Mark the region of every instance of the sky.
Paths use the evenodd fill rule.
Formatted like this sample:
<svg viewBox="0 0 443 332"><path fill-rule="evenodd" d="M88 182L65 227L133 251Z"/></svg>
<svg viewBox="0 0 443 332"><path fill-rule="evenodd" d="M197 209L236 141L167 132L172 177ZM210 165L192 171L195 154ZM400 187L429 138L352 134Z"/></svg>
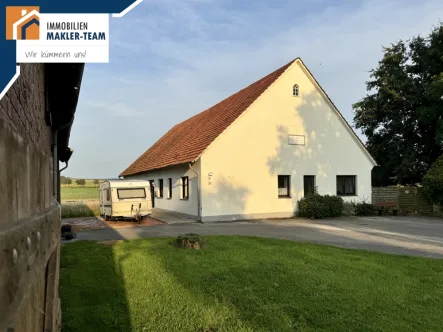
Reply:
<svg viewBox="0 0 443 332"><path fill-rule="evenodd" d="M353 121L352 105L367 95L365 82L369 79L369 71L375 67L382 56L382 46L419 35L427 35L443 18L443 3L439 0L299 0L295 1L281 0L145 0L122 18L110 18L110 62L106 64L86 64L74 123L71 133L70 146L74 151L67 170L62 175L78 178L115 178L174 125L206 109L292 60L297 57L301 58L351 125Z"/></svg>

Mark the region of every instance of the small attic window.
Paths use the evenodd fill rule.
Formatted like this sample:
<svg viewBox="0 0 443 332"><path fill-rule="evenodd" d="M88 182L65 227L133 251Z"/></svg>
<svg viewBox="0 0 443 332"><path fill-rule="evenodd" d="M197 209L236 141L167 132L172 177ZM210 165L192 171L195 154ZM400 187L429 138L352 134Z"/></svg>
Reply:
<svg viewBox="0 0 443 332"><path fill-rule="evenodd" d="M299 88L298 84L295 84L293 87L293 96L298 97L299 95Z"/></svg>

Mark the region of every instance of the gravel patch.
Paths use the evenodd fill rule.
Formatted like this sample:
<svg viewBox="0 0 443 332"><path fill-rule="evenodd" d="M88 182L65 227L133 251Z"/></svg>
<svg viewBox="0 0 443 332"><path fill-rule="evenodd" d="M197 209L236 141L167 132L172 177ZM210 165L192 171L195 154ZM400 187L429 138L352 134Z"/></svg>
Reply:
<svg viewBox="0 0 443 332"><path fill-rule="evenodd" d="M81 218L68 218L62 219L62 225L67 225L67 224L72 226L74 232L78 232L84 230L101 229L105 228L109 228L109 226L103 221L97 218L93 217L83 217Z"/></svg>
<svg viewBox="0 0 443 332"><path fill-rule="evenodd" d="M100 217L84 217L80 218L68 218L62 219L62 226L67 224L72 226L73 232L78 232L96 229L113 228L115 229L120 228L131 228L143 226L162 225L166 225L162 222L151 218L147 218L143 220L138 224L134 221L130 220L120 221L105 221Z"/></svg>

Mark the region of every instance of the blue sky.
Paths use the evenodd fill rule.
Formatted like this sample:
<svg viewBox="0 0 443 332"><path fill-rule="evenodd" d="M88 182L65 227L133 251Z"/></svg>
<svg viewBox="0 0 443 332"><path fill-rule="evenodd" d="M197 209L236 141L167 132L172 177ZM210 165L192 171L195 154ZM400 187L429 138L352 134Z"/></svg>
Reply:
<svg viewBox="0 0 443 332"><path fill-rule="evenodd" d="M411 1L407 0L300 0L296 1L272 0L243 1L239 0L146 0L122 18L111 18L110 64L86 64L78 106L69 146L75 150L68 169L62 173L66 176L88 178L104 178L115 177L174 125L200 112L293 59L300 56L348 121L352 124L352 104L366 95L365 82L369 77L368 71L376 66L382 54L382 46L420 34L425 35L443 19L443 6L440 0Z"/></svg>

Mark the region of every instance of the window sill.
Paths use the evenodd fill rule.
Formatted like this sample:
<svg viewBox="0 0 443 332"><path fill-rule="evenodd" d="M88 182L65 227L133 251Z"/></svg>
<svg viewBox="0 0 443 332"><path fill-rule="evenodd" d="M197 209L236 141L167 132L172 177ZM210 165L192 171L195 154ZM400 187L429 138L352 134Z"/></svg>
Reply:
<svg viewBox="0 0 443 332"><path fill-rule="evenodd" d="M338 194L335 196L342 197L358 197L358 195L356 194Z"/></svg>
<svg viewBox="0 0 443 332"><path fill-rule="evenodd" d="M169 197L165 199L170 200L173 199L171 198L173 197Z"/></svg>
<svg viewBox="0 0 443 332"><path fill-rule="evenodd" d="M289 196L278 196L279 199L290 199L293 197Z"/></svg>
<svg viewBox="0 0 443 332"><path fill-rule="evenodd" d="M188 198L181 198L180 200L188 201L190 199Z"/></svg>

